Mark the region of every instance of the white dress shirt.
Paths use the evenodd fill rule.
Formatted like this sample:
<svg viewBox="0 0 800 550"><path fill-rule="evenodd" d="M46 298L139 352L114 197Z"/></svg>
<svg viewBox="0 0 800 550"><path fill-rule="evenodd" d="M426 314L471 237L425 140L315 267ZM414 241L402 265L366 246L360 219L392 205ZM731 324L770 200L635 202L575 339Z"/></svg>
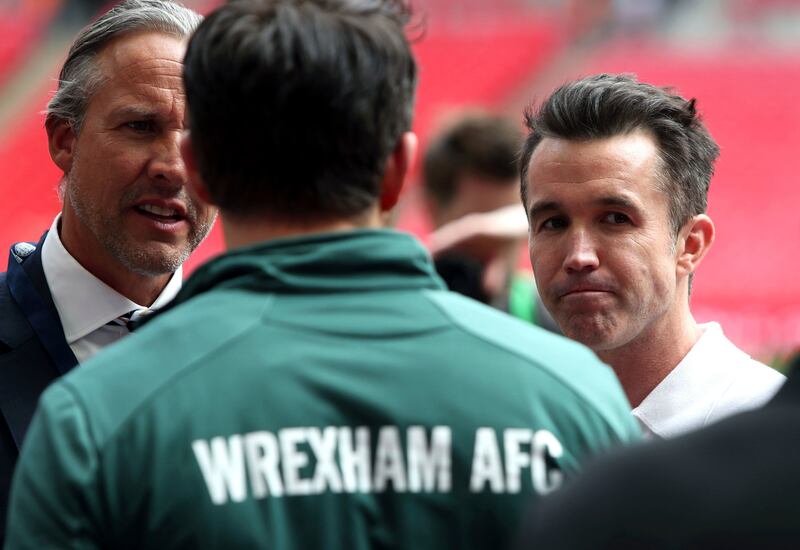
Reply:
<svg viewBox="0 0 800 550"><path fill-rule="evenodd" d="M718 323L700 324L703 334L684 358L632 412L639 422L645 434L663 438L670 438L702 427L728 416L761 406L775 394L785 381L785 377L775 370L753 359L727 339Z"/></svg>
<svg viewBox="0 0 800 550"><path fill-rule="evenodd" d="M58 229L60 220L60 213L54 221L42 246L42 266L54 303L62 324L66 340L79 362L83 363L104 347L129 334L128 328L120 325L107 324L120 316L134 311L133 319L164 306L175 297L182 285L182 267L177 270L156 300L149 308L136 303L115 291L88 271L71 256L60 240Z"/></svg>

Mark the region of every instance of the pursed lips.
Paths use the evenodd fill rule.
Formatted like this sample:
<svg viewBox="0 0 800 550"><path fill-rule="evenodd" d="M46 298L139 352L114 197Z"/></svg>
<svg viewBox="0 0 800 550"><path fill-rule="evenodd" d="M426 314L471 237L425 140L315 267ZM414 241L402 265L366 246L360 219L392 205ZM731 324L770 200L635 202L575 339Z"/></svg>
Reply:
<svg viewBox="0 0 800 550"><path fill-rule="evenodd" d="M613 291L608 285L585 285L581 285L571 286L561 290L556 295L561 299L573 295L600 293L604 293L606 294L613 293Z"/></svg>

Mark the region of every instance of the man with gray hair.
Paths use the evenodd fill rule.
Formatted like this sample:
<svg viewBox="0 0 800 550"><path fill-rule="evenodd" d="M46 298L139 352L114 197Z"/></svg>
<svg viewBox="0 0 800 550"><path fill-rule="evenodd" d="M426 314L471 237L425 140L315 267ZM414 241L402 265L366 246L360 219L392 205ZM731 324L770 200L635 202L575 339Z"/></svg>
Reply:
<svg viewBox="0 0 800 550"><path fill-rule="evenodd" d="M184 96L181 74L186 42L202 17L183 6L164 0L129 0L117 6L82 31L73 44L61 71L58 89L47 107L46 128L51 159L65 173L60 188L62 210L38 244L18 243L11 248L7 273L0 274L0 406L5 423L0 436L0 517L4 518L11 474L40 393L52 381L127 334L129 321L170 301L181 287L181 265L209 231L216 213L189 192L185 168L179 152L179 140L184 129Z"/></svg>

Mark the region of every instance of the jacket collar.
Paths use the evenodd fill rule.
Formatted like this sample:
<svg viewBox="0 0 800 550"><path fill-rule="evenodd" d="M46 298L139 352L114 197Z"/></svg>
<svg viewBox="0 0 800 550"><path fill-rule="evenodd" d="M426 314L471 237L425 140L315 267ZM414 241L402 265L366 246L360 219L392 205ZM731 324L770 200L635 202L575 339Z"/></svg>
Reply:
<svg viewBox="0 0 800 550"><path fill-rule="evenodd" d="M43 272L41 255L42 245L47 235L46 231L37 244L23 242L14 244L10 250L7 270L11 271L13 262L20 264L25 271L30 282L52 317L57 320L58 316ZM28 322L12 322L10 317L2 320L9 322L0 323L0 341L14 349L30 338L32 331ZM11 295L7 275L7 273L1 275L3 288L0 288L0 306L6 315L10 315L11 308L24 317L25 312L21 310ZM17 250L25 253L20 255Z"/></svg>
<svg viewBox="0 0 800 550"><path fill-rule="evenodd" d="M413 236L393 230L377 229L360 229L272 240L232 250L200 267L186 282L171 306L175 306L197 295L215 288L248 288L262 292L303 293L317 292L330 293L379 290L397 290L417 288L446 289L445 285L436 273L428 253Z"/></svg>

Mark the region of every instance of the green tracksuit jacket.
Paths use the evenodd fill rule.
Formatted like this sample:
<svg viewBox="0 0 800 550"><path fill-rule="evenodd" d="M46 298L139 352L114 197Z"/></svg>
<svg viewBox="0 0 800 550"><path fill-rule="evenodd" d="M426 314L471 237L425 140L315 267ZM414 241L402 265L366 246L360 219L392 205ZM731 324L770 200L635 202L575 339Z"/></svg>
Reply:
<svg viewBox="0 0 800 550"><path fill-rule="evenodd" d="M202 267L189 279L171 307L130 336L52 385L44 394L26 440L13 484L7 548L275 548L279 549L450 548L503 548L514 535L523 508L577 472L587 455L637 437L637 429L615 375L587 349L443 289L424 249L410 236L387 230L362 230L272 241L230 252Z"/></svg>

